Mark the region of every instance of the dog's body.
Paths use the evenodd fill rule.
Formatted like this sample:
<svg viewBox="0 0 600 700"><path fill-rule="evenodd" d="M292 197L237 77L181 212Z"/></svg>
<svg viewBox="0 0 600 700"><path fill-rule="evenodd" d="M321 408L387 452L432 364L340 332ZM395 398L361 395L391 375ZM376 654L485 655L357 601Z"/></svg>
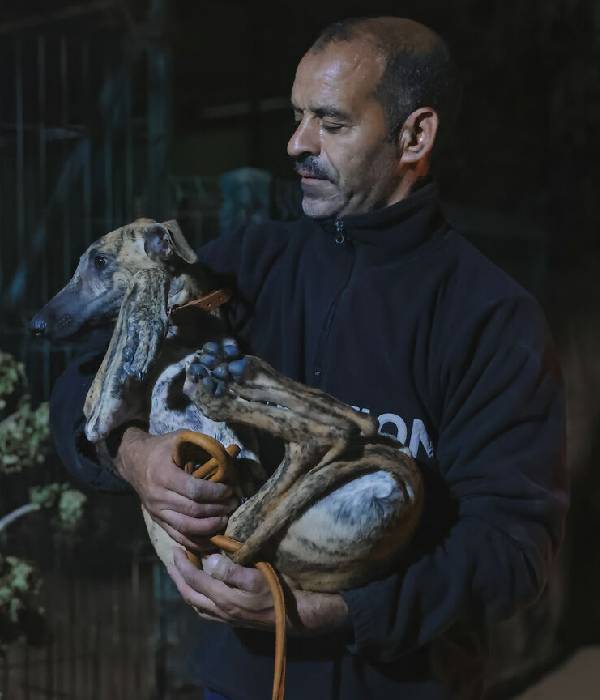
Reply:
<svg viewBox="0 0 600 700"><path fill-rule="evenodd" d="M244 543L233 559L244 566L266 557L297 587L318 591L334 591L357 585L385 572L410 539L420 516L422 489L418 468L397 443L377 435L375 422L328 395L283 377L257 357L227 356L233 346L219 312L201 313L202 321L175 325L170 310L214 288L174 222L138 221L101 237L82 257L72 281L31 321L34 331L52 330L65 337L101 315L118 317L110 345L89 392L85 406L87 439L99 444L113 429L134 418L148 421L150 433L160 434L184 428L208 434L226 445L237 444L242 451L237 462L243 474L242 491L249 496L230 518L226 534ZM255 429L267 431L284 442L285 457L275 472L266 481L257 458L253 438ZM145 513L149 534L160 557L166 564L176 543ZM209 339L212 354L196 352Z"/></svg>

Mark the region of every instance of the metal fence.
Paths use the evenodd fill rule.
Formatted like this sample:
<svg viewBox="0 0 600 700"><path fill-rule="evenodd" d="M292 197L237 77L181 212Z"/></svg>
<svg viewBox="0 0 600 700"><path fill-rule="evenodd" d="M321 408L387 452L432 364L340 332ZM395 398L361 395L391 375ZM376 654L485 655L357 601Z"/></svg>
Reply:
<svg viewBox="0 0 600 700"><path fill-rule="evenodd" d="M139 215L161 217L169 209L166 159L170 129L169 54L160 34L161 0L151 1L145 27L135 27L123 17L100 23L58 24L19 23L14 27L0 26L0 268L0 347L24 361L34 402L47 399L52 382L63 369L72 351L68 346L57 348L30 340L25 323L71 276L79 256L92 240ZM44 523L34 516L26 525L14 527L2 548L36 560L44 576L42 599L51 634L38 648L16 643L0 661L0 697L4 700L63 698L90 700L168 697L160 678L162 634L159 616L155 560L145 543L145 533L135 503L129 499L126 515L122 497L90 493L89 518L97 520L78 541L56 541L45 532ZM40 473L0 477L0 489L6 501L11 492L24 493L31 481L66 480L62 466L52 457ZM87 9L107 12L114 3L92 1Z"/></svg>
<svg viewBox="0 0 600 700"><path fill-rule="evenodd" d="M72 273L79 255L94 238L142 214L160 216L167 209L166 154L169 131L168 55L153 44L140 45L124 34L106 33L98 36L30 35L6 38L0 43L0 83L2 87L0 113L0 342L26 359L35 390L46 397L57 360L48 346L30 347L22 329L28 317L61 288Z"/></svg>

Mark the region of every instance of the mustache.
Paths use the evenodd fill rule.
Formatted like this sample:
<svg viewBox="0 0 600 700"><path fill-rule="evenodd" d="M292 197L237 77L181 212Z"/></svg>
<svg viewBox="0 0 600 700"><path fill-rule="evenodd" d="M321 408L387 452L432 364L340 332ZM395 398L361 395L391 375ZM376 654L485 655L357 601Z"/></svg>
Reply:
<svg viewBox="0 0 600 700"><path fill-rule="evenodd" d="M330 179L328 174L319 162L317 157L308 155L295 159L293 166L296 173L302 176L310 177L318 179Z"/></svg>

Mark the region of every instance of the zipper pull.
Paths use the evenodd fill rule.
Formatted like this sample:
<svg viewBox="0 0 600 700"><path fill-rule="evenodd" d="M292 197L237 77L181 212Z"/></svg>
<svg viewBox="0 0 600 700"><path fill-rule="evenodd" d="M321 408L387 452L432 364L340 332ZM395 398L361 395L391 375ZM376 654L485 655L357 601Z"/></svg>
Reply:
<svg viewBox="0 0 600 700"><path fill-rule="evenodd" d="M344 229L344 225L341 219L336 218L335 223L336 235L334 240L337 245L343 245L346 239Z"/></svg>

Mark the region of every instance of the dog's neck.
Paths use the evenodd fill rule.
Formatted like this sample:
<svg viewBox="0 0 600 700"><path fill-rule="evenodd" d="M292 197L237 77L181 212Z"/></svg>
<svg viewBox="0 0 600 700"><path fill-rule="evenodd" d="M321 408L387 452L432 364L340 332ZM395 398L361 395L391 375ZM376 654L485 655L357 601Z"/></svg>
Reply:
<svg viewBox="0 0 600 700"><path fill-rule="evenodd" d="M188 273L182 273L172 277L168 291L168 307L173 308L178 307L188 303L202 295L202 291L198 282L193 276Z"/></svg>

